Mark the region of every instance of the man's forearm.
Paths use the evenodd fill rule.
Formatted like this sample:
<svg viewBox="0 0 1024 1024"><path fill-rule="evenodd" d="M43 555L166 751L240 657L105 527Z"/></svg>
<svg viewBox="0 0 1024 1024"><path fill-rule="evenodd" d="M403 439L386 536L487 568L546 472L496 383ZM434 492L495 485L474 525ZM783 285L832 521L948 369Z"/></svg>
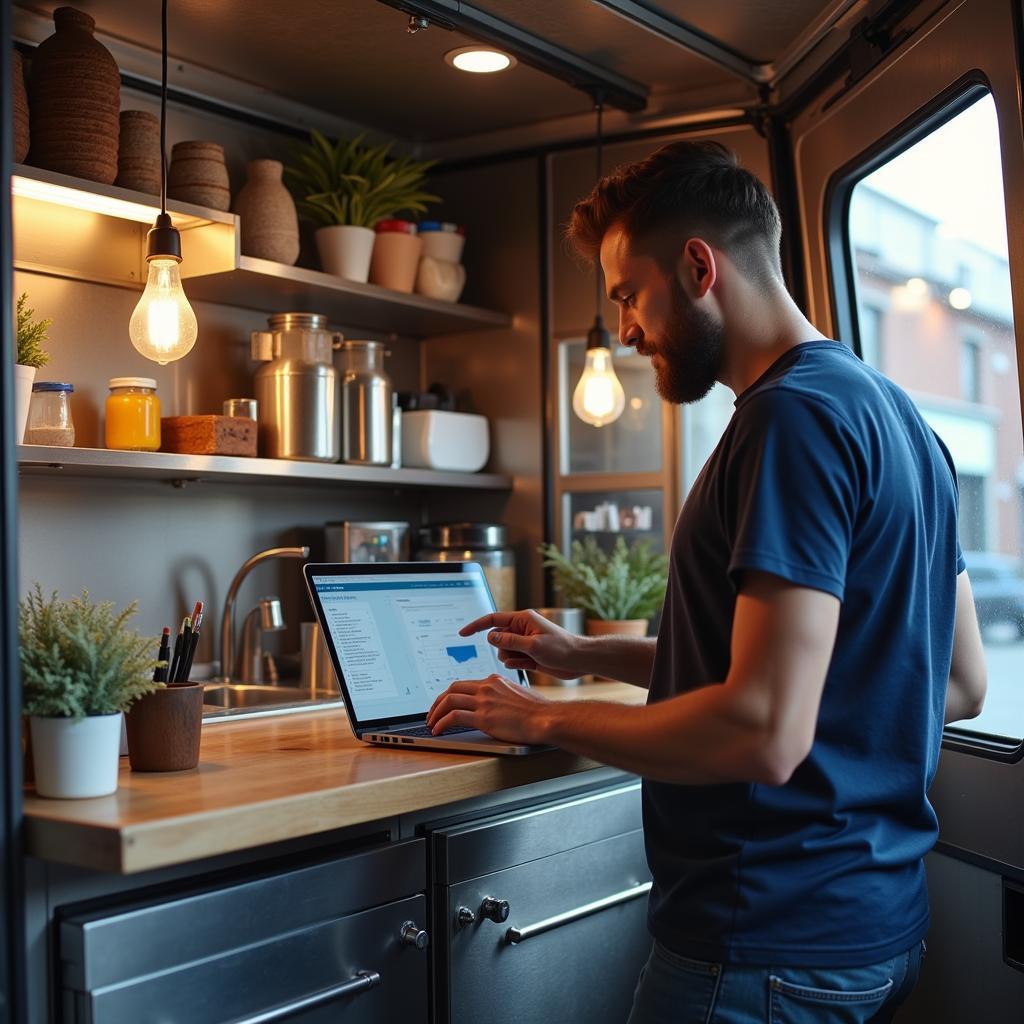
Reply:
<svg viewBox="0 0 1024 1024"><path fill-rule="evenodd" d="M648 688L655 655L656 638L613 635L581 638L576 659L576 670L581 674L592 673Z"/></svg>
<svg viewBox="0 0 1024 1024"><path fill-rule="evenodd" d="M767 751L771 744L760 727L730 705L722 686L709 686L662 703L641 707L598 701L553 703L546 710L546 741L573 752L648 778L673 783L697 785L742 782L773 782Z"/></svg>

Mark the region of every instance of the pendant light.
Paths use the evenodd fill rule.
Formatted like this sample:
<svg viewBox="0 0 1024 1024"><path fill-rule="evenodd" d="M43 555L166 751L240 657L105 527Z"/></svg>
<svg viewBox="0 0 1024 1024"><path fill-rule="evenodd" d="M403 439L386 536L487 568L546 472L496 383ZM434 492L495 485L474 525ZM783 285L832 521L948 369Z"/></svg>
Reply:
<svg viewBox="0 0 1024 1024"><path fill-rule="evenodd" d="M603 275L599 258L595 260L596 310L594 323L588 332L584 369L573 395L573 411L583 421L596 427L600 427L617 420L624 410L625 398L623 389L614 369L610 335L603 322L602 312L603 294ZM600 181L602 168L602 124L603 98L599 95L594 98L597 117L596 148L596 180Z"/></svg>
<svg viewBox="0 0 1024 1024"><path fill-rule="evenodd" d="M162 365L183 357L192 349L198 333L197 320L183 290L180 277L181 247L180 236L166 211L166 156L165 141L168 49L167 40L167 0L162 0L162 77L160 134L161 176L160 213L147 236L148 277L144 292L131 316L129 332L133 346L144 356Z"/></svg>

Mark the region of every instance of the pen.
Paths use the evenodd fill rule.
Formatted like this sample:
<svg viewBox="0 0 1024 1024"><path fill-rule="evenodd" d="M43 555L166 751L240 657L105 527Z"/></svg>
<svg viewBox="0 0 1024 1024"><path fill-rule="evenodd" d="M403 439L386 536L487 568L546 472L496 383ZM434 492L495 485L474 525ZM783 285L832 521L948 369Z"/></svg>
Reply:
<svg viewBox="0 0 1024 1024"><path fill-rule="evenodd" d="M179 666L183 638L183 634L187 618L183 620L181 629L176 637L168 675L168 683L173 684L176 680L176 676Z"/></svg>
<svg viewBox="0 0 1024 1024"><path fill-rule="evenodd" d="M203 615L201 602L196 604L200 609L193 622L192 633L189 646L186 652L184 660L184 670L180 673L182 682L185 682L189 680L191 673L193 660L197 649Z"/></svg>
<svg viewBox="0 0 1024 1024"><path fill-rule="evenodd" d="M162 682L166 683L168 680L168 666L170 627L164 627L160 641L157 660L162 663L155 668L153 678L153 682Z"/></svg>

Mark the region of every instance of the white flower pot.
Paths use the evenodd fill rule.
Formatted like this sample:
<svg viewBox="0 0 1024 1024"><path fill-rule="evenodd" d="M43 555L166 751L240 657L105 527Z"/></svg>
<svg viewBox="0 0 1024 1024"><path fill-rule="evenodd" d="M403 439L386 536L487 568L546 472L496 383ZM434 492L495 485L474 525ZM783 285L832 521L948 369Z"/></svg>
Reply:
<svg viewBox="0 0 1024 1024"><path fill-rule="evenodd" d="M117 788L122 714L89 716L78 721L68 718L34 716L30 718L36 791L40 796L59 799L91 798L114 793Z"/></svg>
<svg viewBox="0 0 1024 1024"><path fill-rule="evenodd" d="M36 375L36 368L15 363L15 437L16 443L22 443L27 420L32 393L32 388Z"/></svg>
<svg viewBox="0 0 1024 1024"><path fill-rule="evenodd" d="M323 227L314 232L322 266L326 273L366 284L368 279L376 232L369 228L349 225Z"/></svg>

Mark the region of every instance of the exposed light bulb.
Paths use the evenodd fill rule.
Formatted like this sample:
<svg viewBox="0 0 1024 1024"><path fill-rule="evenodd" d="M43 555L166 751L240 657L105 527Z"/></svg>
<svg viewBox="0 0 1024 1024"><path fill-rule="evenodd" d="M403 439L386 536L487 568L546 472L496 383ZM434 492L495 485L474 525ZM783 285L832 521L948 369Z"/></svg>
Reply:
<svg viewBox="0 0 1024 1024"><path fill-rule="evenodd" d="M604 347L588 347L586 354L585 367L573 395L573 411L583 421L599 428L618 419L625 406L625 395L614 369L611 351Z"/></svg>
<svg viewBox="0 0 1024 1024"><path fill-rule="evenodd" d="M185 356L194 346L198 332L197 319L183 291L177 259L156 257L149 260L149 271L145 290L130 319L129 332L133 346L145 357L162 365Z"/></svg>

